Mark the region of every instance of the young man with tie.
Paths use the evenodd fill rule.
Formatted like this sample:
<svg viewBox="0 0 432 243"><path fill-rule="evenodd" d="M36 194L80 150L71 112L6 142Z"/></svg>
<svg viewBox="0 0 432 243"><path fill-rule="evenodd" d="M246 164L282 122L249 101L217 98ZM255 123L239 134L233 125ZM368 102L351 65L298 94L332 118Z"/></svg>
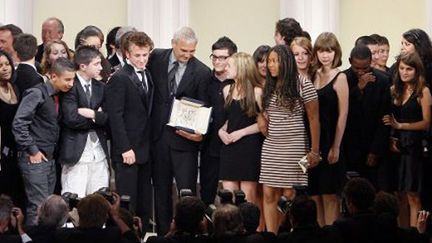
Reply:
<svg viewBox="0 0 432 243"><path fill-rule="evenodd" d="M77 68L78 69L74 80L74 87L68 92L61 96L61 129L60 147L58 161L62 166L61 182L62 188L62 193L68 192L75 193L82 198L94 192L103 187L108 187L109 177L108 152L105 131L105 126L107 123L107 114L102 110L102 106L104 97L104 84L96 79L102 69L101 62L101 55L99 51L93 47L87 46L82 46L77 49L74 56L74 61Z"/></svg>

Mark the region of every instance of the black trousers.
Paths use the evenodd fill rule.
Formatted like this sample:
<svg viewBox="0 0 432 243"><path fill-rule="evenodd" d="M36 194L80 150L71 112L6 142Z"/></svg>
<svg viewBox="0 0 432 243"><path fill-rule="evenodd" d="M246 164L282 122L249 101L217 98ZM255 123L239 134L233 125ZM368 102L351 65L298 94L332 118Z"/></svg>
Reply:
<svg viewBox="0 0 432 243"><path fill-rule="evenodd" d="M152 178L154 186L156 227L158 235L165 235L169 230L173 215L173 205L172 192L173 178L175 179L177 190L186 189L191 189L194 195L196 194L197 172L197 161L198 151L181 151L171 148L164 139L159 139L154 145L153 151Z"/></svg>
<svg viewBox="0 0 432 243"><path fill-rule="evenodd" d="M117 192L121 195L130 195L130 209L132 213L134 213L141 218L143 226L143 232L151 231L151 227L149 222L152 210L152 200L151 169L151 163L142 164L138 164L128 165L118 161L113 161L115 171L116 181L116 188Z"/></svg>
<svg viewBox="0 0 432 243"><path fill-rule="evenodd" d="M207 205L214 203L217 191L219 179L220 156L215 156L211 154L208 150L204 150L201 152L200 169L200 192L201 200Z"/></svg>

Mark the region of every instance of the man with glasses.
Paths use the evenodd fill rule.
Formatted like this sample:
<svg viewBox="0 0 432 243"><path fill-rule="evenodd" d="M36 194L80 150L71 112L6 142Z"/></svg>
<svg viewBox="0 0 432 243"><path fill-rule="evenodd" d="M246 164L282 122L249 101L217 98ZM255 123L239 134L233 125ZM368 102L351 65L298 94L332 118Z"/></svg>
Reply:
<svg viewBox="0 0 432 243"><path fill-rule="evenodd" d="M227 72L226 73L227 60L231 55L237 52L237 45L229 38L225 36L218 39L212 46L212 53L210 57L213 67L213 71L209 81L208 95L209 99L209 105L213 107L212 118L212 122L209 127L208 133L205 140L201 151L200 170L200 174L201 198L206 205L212 204L215 198L219 179L219 169L220 151L222 143L218 135L218 131L225 121L224 114L224 109L223 86L231 84L235 81L226 78Z"/></svg>

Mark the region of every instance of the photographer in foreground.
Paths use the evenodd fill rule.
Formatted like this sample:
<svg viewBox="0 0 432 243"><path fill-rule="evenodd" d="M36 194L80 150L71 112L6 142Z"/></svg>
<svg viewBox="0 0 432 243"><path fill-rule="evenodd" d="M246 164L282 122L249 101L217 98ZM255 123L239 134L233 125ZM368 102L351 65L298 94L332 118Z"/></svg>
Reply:
<svg viewBox="0 0 432 243"><path fill-rule="evenodd" d="M184 196L186 197L181 197L179 201L176 205L175 215L173 220L171 224L171 228L167 235L165 236L150 237L146 243L205 243L210 241L209 237L203 234L206 232L206 223L205 212L206 206L199 198L191 196Z"/></svg>
<svg viewBox="0 0 432 243"><path fill-rule="evenodd" d="M31 242L31 238L25 233L22 226L24 219L23 213L22 213L21 209L14 207L11 198L5 195L0 195L0 243L19 243L23 242L24 243Z"/></svg>
<svg viewBox="0 0 432 243"><path fill-rule="evenodd" d="M58 231L57 236L58 242L71 243L91 243L95 242L114 243L124 242L131 243L139 243L138 239L131 229L125 223L121 218L119 214L120 200L120 196L116 193L113 192L112 202L111 203L101 195L96 193L89 195L79 201L77 207L79 218L79 225L77 228L69 229L62 229ZM115 226L108 226L107 222L109 218L114 222Z"/></svg>

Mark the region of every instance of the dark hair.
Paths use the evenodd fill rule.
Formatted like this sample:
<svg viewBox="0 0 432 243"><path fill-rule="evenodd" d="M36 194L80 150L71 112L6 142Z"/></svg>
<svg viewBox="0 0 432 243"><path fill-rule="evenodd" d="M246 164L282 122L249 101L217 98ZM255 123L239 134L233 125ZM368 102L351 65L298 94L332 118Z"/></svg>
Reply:
<svg viewBox="0 0 432 243"><path fill-rule="evenodd" d="M373 37L369 36L361 36L357 38L355 42L355 46L360 45L377 45L378 43Z"/></svg>
<svg viewBox="0 0 432 243"><path fill-rule="evenodd" d="M19 34L23 33L23 31L17 26L13 24L9 24L1 26L0 27L0 31L6 31L6 30L11 32L11 34L13 37L14 38Z"/></svg>
<svg viewBox="0 0 432 243"><path fill-rule="evenodd" d="M317 224L317 210L316 203L312 199L307 196L303 195L296 196L290 208L289 213L293 223L295 227L296 226L304 226Z"/></svg>
<svg viewBox="0 0 432 243"><path fill-rule="evenodd" d="M237 52L237 45L229 38L225 36L224 36L220 38L212 45L212 51L222 49L226 49L228 50L228 54L231 56L232 54Z"/></svg>
<svg viewBox="0 0 432 243"><path fill-rule="evenodd" d="M381 191L376 194L376 195L373 206L373 210L376 214L389 213L394 216L397 217L399 214L399 206L398 199L392 194L385 192Z"/></svg>
<svg viewBox="0 0 432 243"><path fill-rule="evenodd" d="M264 109L268 108L271 99L273 95L277 95L277 101L279 105L292 111L297 103L301 99L299 91L299 76L294 55L288 46L284 45L277 45L269 50L269 56L273 51L278 56L279 68L279 73L277 77L272 77L267 69L266 84L264 89L263 102ZM267 57L267 66L269 60Z"/></svg>
<svg viewBox="0 0 432 243"><path fill-rule="evenodd" d="M254 52L252 56L256 64L258 64L258 62L260 62L264 61L267 57L271 48L270 46L266 45L261 45L257 47L257 48Z"/></svg>
<svg viewBox="0 0 432 243"><path fill-rule="evenodd" d="M366 210L370 208L373 204L375 197L375 190L371 183L367 179L363 178L354 178L349 180L345 186L343 190L343 195L347 201L351 203L359 210Z"/></svg>
<svg viewBox="0 0 432 243"><path fill-rule="evenodd" d="M260 210L255 204L248 202L244 202L239 205L240 212L243 220L243 224L245 229L248 233L255 233L258 226L259 226L260 216Z"/></svg>
<svg viewBox="0 0 432 243"><path fill-rule="evenodd" d="M109 208L109 202L101 195L97 193L93 193L81 199L77 206L78 213L79 217L79 224L80 228L92 228L94 227L101 228L105 223L108 218Z"/></svg>
<svg viewBox="0 0 432 243"><path fill-rule="evenodd" d="M35 57L35 56L37 52L37 40L33 35L29 34L19 34L14 38L13 47L15 50L20 61L27 61Z"/></svg>
<svg viewBox="0 0 432 243"><path fill-rule="evenodd" d="M372 56L370 49L367 46L363 45L357 45L351 50L350 55L350 59L355 59L364 60L366 59L371 60Z"/></svg>
<svg viewBox="0 0 432 243"><path fill-rule="evenodd" d="M283 38L285 42L285 44L289 46L294 38L299 36L303 36L303 31L299 23L293 18L285 18L276 22L276 32L280 33L280 34Z"/></svg>
<svg viewBox="0 0 432 243"><path fill-rule="evenodd" d="M13 204L13 203L12 199L8 196L4 194L1 194L0 197L0 220L7 220L9 219L12 212Z"/></svg>
<svg viewBox="0 0 432 243"><path fill-rule="evenodd" d="M176 205L176 213L174 217L175 222L177 230L181 232L185 232L193 234L199 233L201 229L200 224L203 219L205 215L205 209L206 209L205 205L198 197L187 196L180 199L180 201Z"/></svg>
<svg viewBox="0 0 432 243"><path fill-rule="evenodd" d="M426 65L432 62L432 46L431 41L427 33L424 31L420 29L412 29L403 33L402 37L409 42L413 44L414 44L416 52L419 54L424 65Z"/></svg>
<svg viewBox="0 0 432 243"><path fill-rule="evenodd" d="M121 41L121 45L123 53L123 54L127 51L129 51L130 46L133 44L139 47L149 47L151 51L152 50L154 46L152 39L144 32L133 31L127 32L122 36Z"/></svg>
<svg viewBox="0 0 432 243"><path fill-rule="evenodd" d="M243 220L239 209L237 206L230 204L224 204L215 210L212 217L214 226L214 236L217 237L231 236L242 235L244 232Z"/></svg>
<svg viewBox="0 0 432 243"><path fill-rule="evenodd" d="M74 63L70 60L64 57L61 57L57 59L52 65L50 72L55 74L57 75L61 75L64 71L74 72L76 71L76 67Z"/></svg>
<svg viewBox="0 0 432 243"><path fill-rule="evenodd" d="M393 99L396 101L396 104L402 104L402 95L404 91L404 82L401 80L399 72L399 66L401 62L415 69L415 78L410 82L414 82L414 91L413 95L421 98L423 90L426 85L424 67L423 63L418 53L414 52L415 53L410 53L402 54L397 57L396 65L396 70L395 74L393 78L393 87L391 91Z"/></svg>
<svg viewBox="0 0 432 243"><path fill-rule="evenodd" d="M8 81L12 81L13 76L15 71L14 64L12 59L8 53L2 50L0 50L0 57L3 56L5 56L6 57L8 61L11 66L11 80Z"/></svg>
<svg viewBox="0 0 432 243"><path fill-rule="evenodd" d="M99 38L102 46L104 39L104 35L102 31L97 27L92 25L88 25L90 26L87 26L79 32L78 33L76 36L75 41L75 48L76 50L79 46L83 45L83 43L87 38L95 36Z"/></svg>
<svg viewBox="0 0 432 243"><path fill-rule="evenodd" d="M384 36L382 36L378 34L371 34L370 37L372 37L376 41L378 45L388 45L389 47L389 42L387 38Z"/></svg>
<svg viewBox="0 0 432 243"><path fill-rule="evenodd" d="M106 47L107 55L111 55L109 54L113 51L110 45L114 45L115 47L115 39L117 31L120 29L120 26L117 26L110 30L108 34L107 33L106 42Z"/></svg>
<svg viewBox="0 0 432 243"><path fill-rule="evenodd" d="M341 47L338 41L336 36L333 33L329 32L322 32L317 38L314 44L313 48L313 52L312 65L314 70L316 70L321 67L321 63L319 61L317 54L318 51L333 51L335 52L334 59L332 64L332 68L334 68L338 67L342 65L342 52Z"/></svg>
<svg viewBox="0 0 432 243"><path fill-rule="evenodd" d="M81 46L75 51L74 58L74 62L76 66L76 69L79 70L79 66L82 64L87 65L94 59L98 57L101 57L101 53L94 47L90 46Z"/></svg>

